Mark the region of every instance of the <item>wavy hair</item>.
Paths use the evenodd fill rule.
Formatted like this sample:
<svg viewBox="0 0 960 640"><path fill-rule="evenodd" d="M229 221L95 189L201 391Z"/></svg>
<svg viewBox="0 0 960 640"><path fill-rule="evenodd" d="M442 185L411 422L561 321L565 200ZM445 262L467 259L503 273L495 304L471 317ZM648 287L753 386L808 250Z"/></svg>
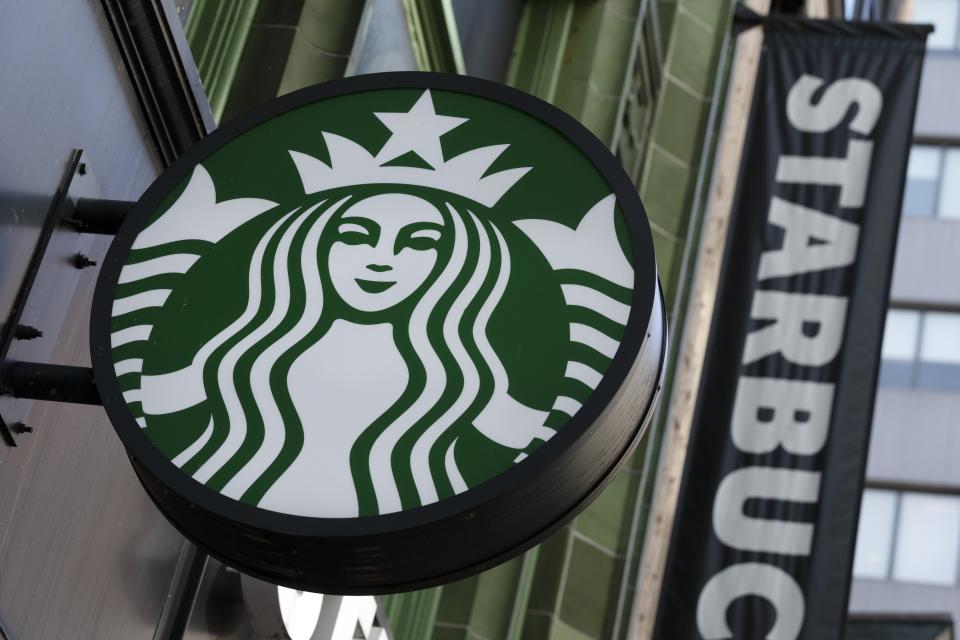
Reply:
<svg viewBox="0 0 960 640"><path fill-rule="evenodd" d="M350 468L361 516L393 512L434 502L469 488L454 457L455 444L495 393L506 393L507 373L487 338L487 325L504 292L510 270L510 257L503 235L489 220L482 220L467 207L428 197L441 213L450 249L440 256L427 282L391 315L394 337L409 374L406 387L398 399L360 434L350 450ZM189 475L224 494L256 505L289 468L303 447L305 428L287 388L287 375L296 359L325 336L335 319L357 317L358 311L347 308L333 289L320 259L332 244L332 222L355 196L331 198L285 213L267 230L254 249L248 273L248 301L238 317L203 346L197 356L202 361L204 386L211 411L210 425L198 441L173 460Z"/></svg>

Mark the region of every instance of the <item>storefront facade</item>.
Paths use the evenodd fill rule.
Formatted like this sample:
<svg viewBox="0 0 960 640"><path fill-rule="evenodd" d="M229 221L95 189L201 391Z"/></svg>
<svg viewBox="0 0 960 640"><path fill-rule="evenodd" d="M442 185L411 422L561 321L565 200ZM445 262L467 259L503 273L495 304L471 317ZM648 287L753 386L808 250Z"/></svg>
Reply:
<svg viewBox="0 0 960 640"><path fill-rule="evenodd" d="M184 0L177 2L16 2L4 9L3 31L3 86L16 88L0 96L4 149L0 178L6 204L0 217L3 271L0 298L4 315L12 309L48 209L65 175L75 175L74 196L135 201L165 167L212 128L274 96L347 75L384 71L426 70L466 74L506 83L543 98L576 117L613 150L636 183L650 218L670 325L681 326L723 91L730 13L729 3L661 0L528 2L442 3L411 0L244 2ZM184 541L144 494L101 408L0 398L0 411L18 445L0 448L0 615L11 638L246 638L266 630L246 606L240 576ZM524 555L477 576L441 587L383 598L377 616L396 638L629 638L637 575L664 425L659 417L632 459L597 501L568 526ZM19 322L43 331L40 338L15 340L8 356L13 359L88 366L87 321L97 267L77 269L76 253L101 262L109 239L57 230L36 281L58 289L35 290Z"/></svg>

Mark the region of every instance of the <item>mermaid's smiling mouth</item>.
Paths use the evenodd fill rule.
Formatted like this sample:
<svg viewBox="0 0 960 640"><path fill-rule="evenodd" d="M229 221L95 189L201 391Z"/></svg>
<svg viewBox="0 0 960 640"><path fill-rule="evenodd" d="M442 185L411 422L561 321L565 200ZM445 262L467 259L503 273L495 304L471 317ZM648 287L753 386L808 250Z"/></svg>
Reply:
<svg viewBox="0 0 960 640"><path fill-rule="evenodd" d="M356 278L355 280L358 286L367 293L380 293L385 291L397 283L394 281L390 281L368 280L360 278Z"/></svg>

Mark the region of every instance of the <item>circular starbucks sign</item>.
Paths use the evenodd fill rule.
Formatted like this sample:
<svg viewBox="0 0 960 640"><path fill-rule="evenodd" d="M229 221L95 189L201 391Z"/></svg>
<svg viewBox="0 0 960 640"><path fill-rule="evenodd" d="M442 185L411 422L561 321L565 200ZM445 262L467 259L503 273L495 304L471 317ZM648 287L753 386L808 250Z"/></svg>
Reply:
<svg viewBox="0 0 960 640"><path fill-rule="evenodd" d="M329 593L378 593L429 586L482 570L525 550L570 519L599 492L639 439L650 415L662 371L665 329L649 228L635 188L608 150L576 121L536 98L499 85L468 78L406 73L356 77L284 96L222 127L179 159L143 196L113 242L96 290L92 328L93 365L103 402L144 486L160 509L187 537L243 572L280 584Z"/></svg>

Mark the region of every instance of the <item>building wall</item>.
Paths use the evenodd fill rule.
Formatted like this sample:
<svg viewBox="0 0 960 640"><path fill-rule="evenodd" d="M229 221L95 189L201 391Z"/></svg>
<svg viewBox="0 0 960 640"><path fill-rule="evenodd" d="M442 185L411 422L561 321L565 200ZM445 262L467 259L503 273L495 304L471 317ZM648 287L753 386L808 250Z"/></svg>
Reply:
<svg viewBox="0 0 960 640"><path fill-rule="evenodd" d="M714 74L729 17L728 0L613 0L537 2L502 1L479 19L466 2L303 0L177 0L214 112L223 121L280 93L364 70L424 68L470 73L507 82L547 99L576 116L612 147L634 177L651 215L666 299L673 321L679 323L679 300L703 151L709 144L707 123L713 100ZM176 600L177 577L193 550L156 510L143 492L102 409L0 399L0 411L8 421L22 420L36 429L15 448L0 447L0 616L15 638L143 638L161 636ZM85 150L87 195L135 201L163 167L99 1L15 0L0 3L0 104L0 192L4 193L0 215L0 311L6 314L33 249L41 223L74 148ZM441 588L391 597L386 607L397 640L433 638L602 639L625 637L661 424L657 423L633 459L591 507L543 545L482 575ZM88 366L87 319L96 270L76 271L69 260L79 250L100 261L110 240L59 233L44 278L63 287L64 296L45 288L23 319L44 331L43 339L16 344L13 356L20 359ZM248 638L251 633L241 605L236 574L210 560L184 638ZM440 6L462 22L438 43L434 28L447 19Z"/></svg>
<svg viewBox="0 0 960 640"><path fill-rule="evenodd" d="M882 384L878 390L867 472L867 486L879 489L915 491L922 495L951 495L960 493L960 473L956 461L960 445L957 416L960 411L960 391L892 387ZM914 217L905 215L902 219L891 294L891 306L909 309L930 309L960 312L960 220ZM960 97L956 79L960 74L960 51L928 51L921 84L915 128L915 143L960 145L960 121L956 117L956 105ZM851 613L949 613L956 623L960 619L960 585L942 586L909 582L891 578L865 578L855 574L850 601ZM928 535L932 541L937 528L947 524L940 521L930 528ZM866 529L860 537L872 535Z"/></svg>
<svg viewBox="0 0 960 640"><path fill-rule="evenodd" d="M712 140L707 125L713 103L715 76L729 17L728 0L615 0L532 2L505 0L479 18L467 2L435 3L412 0L284 0L178 0L176 7L184 21L215 112L222 121L278 94L363 70L409 69L414 64L501 80L547 99L576 116L613 148L637 182L651 218L666 299L673 323L680 324L684 266L696 229L694 213L703 155ZM178 571L192 549L153 507L138 484L102 409L0 399L0 411L8 421L22 420L35 428L16 448L0 448L0 616L16 638L147 638L162 633ZM31 253L44 215L74 149L85 149L87 195L136 200L163 167L99 1L16 0L0 3L0 100L0 192L4 193L0 215L0 310L6 315ZM397 640L432 638L602 639L625 637L661 424L657 422L635 456L594 505L543 545L482 575L441 588L392 597L387 608ZM109 241L59 233L43 278L62 287L65 295L40 295L23 319L44 331L43 339L15 344L14 358L88 365L86 321L96 270L77 271L69 263L76 250L100 260ZM185 635L189 638L249 638L234 574L210 560ZM435 28L449 18L436 7L452 12L458 32L437 35Z"/></svg>
<svg viewBox="0 0 960 640"><path fill-rule="evenodd" d="M0 396L0 414L9 422L21 420L35 430L20 437L15 449L0 441L0 615L12 638L44 640L66 638L115 640L152 637L161 617L184 540L157 511L139 486L119 441L101 408L26 402ZM75 149L83 149L87 171L81 182L87 194L119 199L137 198L162 167L100 3L50 0L15 0L0 3L0 210L0 313L5 321L49 207ZM53 240L38 283L44 283L24 312L23 321L43 331L42 339L15 342L11 358L89 366L87 322L96 269L76 270L69 261L78 250L100 260L109 241L60 230Z"/></svg>

